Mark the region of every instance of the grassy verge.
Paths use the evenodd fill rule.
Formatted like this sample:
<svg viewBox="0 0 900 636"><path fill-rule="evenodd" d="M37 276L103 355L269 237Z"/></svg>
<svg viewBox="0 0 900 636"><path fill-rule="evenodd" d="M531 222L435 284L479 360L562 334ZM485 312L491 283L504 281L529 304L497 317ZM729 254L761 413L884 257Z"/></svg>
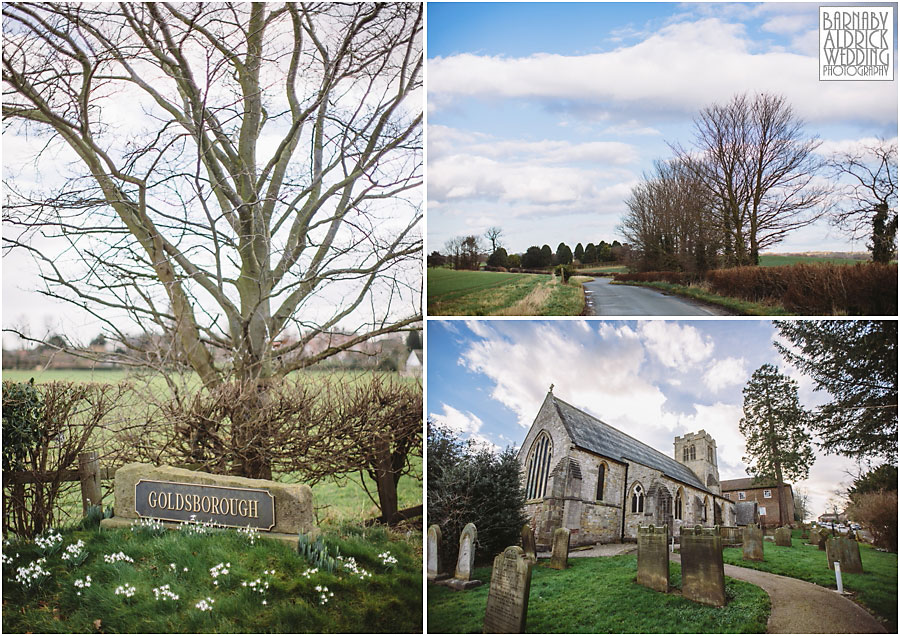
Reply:
<svg viewBox="0 0 900 636"><path fill-rule="evenodd" d="M677 593L662 594L636 584L637 563L635 554L615 557L570 559L568 570L557 571L540 564L533 569L526 630L530 633L764 633L771 607L764 590L750 584L726 578L727 605L723 608L706 607L685 599ZM428 588L428 631L436 633L474 633L481 632L491 573L491 568L476 568L475 577L485 582L484 586L462 593L431 584ZM680 564L670 563L670 583L675 588L680 586Z"/></svg>
<svg viewBox="0 0 900 636"><path fill-rule="evenodd" d="M293 633L368 632L421 633L421 534L407 540L380 528L338 527L328 528L322 533L332 555L337 547L343 557L353 557L358 567L372 575L362 577L346 568L331 573L315 570L294 548L261 538L252 539L233 530L217 530L204 534L179 531L117 530L77 530L64 533L62 548L83 540L87 559L76 567L61 558L64 549L45 557L46 578L30 588L14 580L19 567L25 567L43 554L33 542L4 544L3 632L90 633L201 633L270 632ZM121 552L130 559L110 563L106 557ZM172 596L154 594L167 584ZM133 588L132 596L115 592L119 588ZM91 585L76 586L76 580L84 583L89 576ZM387 552L398 561L392 564L383 553ZM211 609L201 607L204 599Z"/></svg>
<svg viewBox="0 0 900 636"><path fill-rule="evenodd" d="M661 282L639 282L635 281L623 282L613 281L613 284L623 284L643 286L690 298L722 307L737 315L758 315L762 316L779 315L793 315L781 306L752 302L730 297L722 296L707 291L699 287L693 286L686 286Z"/></svg>
<svg viewBox="0 0 900 636"><path fill-rule="evenodd" d="M609 266L601 266L585 267L577 270L578 274L583 275L604 275L618 273L624 273L628 271L628 267L624 265L613 265Z"/></svg>
<svg viewBox="0 0 900 636"><path fill-rule="evenodd" d="M859 544L864 574L842 573L843 587L854 594L854 599L881 618L890 632L896 633L898 625L897 603L898 599L897 554L880 552L865 544ZM825 552L799 538L800 532L795 530L791 548L777 546L767 541L763 542L765 560L761 562L743 561L741 548L727 548L722 552L725 563L805 580L829 588L836 589L835 573L827 567Z"/></svg>

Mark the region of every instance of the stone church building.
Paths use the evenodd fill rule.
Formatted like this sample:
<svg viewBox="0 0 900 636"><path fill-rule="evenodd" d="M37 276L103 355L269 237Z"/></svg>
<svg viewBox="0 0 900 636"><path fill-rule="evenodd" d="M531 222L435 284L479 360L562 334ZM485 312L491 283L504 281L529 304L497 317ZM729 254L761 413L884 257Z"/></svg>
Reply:
<svg viewBox="0 0 900 636"><path fill-rule="evenodd" d="M718 473L715 440L703 430L674 438L675 459L664 454L556 397L551 387L519 451L518 458L522 467L526 496L525 512L540 547L550 545L553 531L561 526L571 529L571 546L636 540L638 525L668 524L671 532L677 535L680 526L735 526L735 504L722 496Z"/></svg>

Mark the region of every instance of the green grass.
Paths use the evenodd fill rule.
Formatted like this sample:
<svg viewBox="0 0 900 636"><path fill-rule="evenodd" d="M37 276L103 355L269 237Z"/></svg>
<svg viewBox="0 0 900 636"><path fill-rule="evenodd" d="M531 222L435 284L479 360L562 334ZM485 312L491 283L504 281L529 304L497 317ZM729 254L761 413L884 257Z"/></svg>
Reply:
<svg viewBox="0 0 900 636"><path fill-rule="evenodd" d="M771 608L767 594L757 586L725 577L728 603L724 608L707 607L682 598L679 593L663 594L636 584L637 561L635 554L603 558L574 558L569 560L569 568L563 571L551 570L542 563L533 568L526 627L527 633L764 633ZM428 631L435 633L476 633L482 630L491 573L491 568L475 568L474 577L485 582L483 586L460 593L438 585L428 585ZM680 587L680 564L670 562L670 585L676 588Z"/></svg>
<svg viewBox="0 0 900 636"><path fill-rule="evenodd" d="M611 265L609 266L586 266L577 270L577 273L581 275L590 275L597 274L599 275L617 273L624 273L628 271L628 267L624 265Z"/></svg>
<svg viewBox="0 0 900 636"><path fill-rule="evenodd" d="M584 296L579 281L570 281L568 285L557 284L551 275L471 271L456 271L444 268L428 268L428 313L432 315L580 315L584 308Z"/></svg>
<svg viewBox="0 0 900 636"><path fill-rule="evenodd" d="M712 293L697 287L680 285L657 281L649 282L639 282L635 281L621 282L614 281L613 284L622 284L643 286L717 305L736 315L751 315L768 316L793 315L782 307L776 305L757 303Z"/></svg>
<svg viewBox="0 0 900 636"><path fill-rule="evenodd" d="M855 599L885 621L888 631L896 633L898 625L897 618L898 587L897 574L897 554L880 552L868 545L860 543L860 551L864 574L841 573L844 588L855 593ZM777 546L767 541L763 542L765 560L760 562L742 561L742 548L726 548L723 552L723 560L727 563L800 579L836 590L835 573L827 567L826 553L800 539L800 530L794 530L791 548Z"/></svg>
<svg viewBox="0 0 900 636"><path fill-rule="evenodd" d="M89 558L79 566L70 566L57 554L46 559L50 578L31 590L12 580L17 570L40 555L34 543L4 545L4 555L14 558L12 564L3 563L3 632L89 633L169 633L173 632L214 633L318 633L345 632L422 633L421 565L421 534L406 538L390 534L385 529L344 526L327 528L323 535L331 553L338 547L341 555L351 556L373 576L363 580L347 571L311 573L308 578L302 574L311 567L294 549L281 543L258 538L252 546L248 538L230 530L198 535L166 530L159 536L132 530L88 530L65 532L64 546L83 539ZM156 600L152 590L167 583L179 600ZM263 595L242 584L259 578L271 584ZM209 569L221 563L231 563L228 574L219 575L216 586ZM123 551L133 562L106 563L103 556ZM114 593L117 585L131 584L136 590L131 599ZM78 596L74 581L90 575L92 583ZM207 597L214 599L211 611L200 611L194 604ZM387 566L378 555L388 550L399 562ZM315 586L326 586L331 595L324 605Z"/></svg>
<svg viewBox="0 0 900 636"><path fill-rule="evenodd" d="M830 257L826 256L799 255L782 254L760 254L760 266L768 267L790 265L801 263L824 263L846 265L850 265L861 263L872 262L868 259L864 258Z"/></svg>

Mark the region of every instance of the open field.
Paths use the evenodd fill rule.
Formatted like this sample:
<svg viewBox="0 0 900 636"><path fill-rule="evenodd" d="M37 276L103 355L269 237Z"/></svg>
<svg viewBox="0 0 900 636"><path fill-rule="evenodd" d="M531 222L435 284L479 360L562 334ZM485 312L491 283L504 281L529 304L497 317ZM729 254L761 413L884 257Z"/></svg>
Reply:
<svg viewBox="0 0 900 636"><path fill-rule="evenodd" d="M860 552L864 574L842 573L843 588L853 594L854 599L883 620L889 632L897 633L898 623L898 554L881 552L866 544L860 543ZM825 552L801 539L799 530L793 530L792 535L792 548L777 546L768 541L763 541L764 562L742 561L742 548L724 548L723 559L725 563L795 578L836 590L835 572L828 568Z"/></svg>
<svg viewBox="0 0 900 636"><path fill-rule="evenodd" d="M580 282L575 277L566 285L559 284L556 278L550 275L470 271L458 271L442 268L428 268L428 315L580 315L584 308L584 298Z"/></svg>
<svg viewBox="0 0 900 636"><path fill-rule="evenodd" d="M706 607L685 599L678 593L663 594L636 584L637 560L636 554L612 557L582 558L569 559L569 568L561 571L549 569L545 560L533 568L526 627L528 633L764 633L771 607L768 596L761 588L726 577L727 606L723 608ZM438 585L428 585L428 631L435 633L481 633L491 574L490 566L475 569L473 577L484 582L482 586L461 593ZM673 588L681 587L680 563L670 563L670 583Z"/></svg>
<svg viewBox="0 0 900 636"><path fill-rule="evenodd" d="M795 254L764 253L760 255L760 266L768 267L775 266L791 265L799 263L823 263L843 265L854 265L852 264L871 262L864 254L842 255Z"/></svg>
<svg viewBox="0 0 900 636"><path fill-rule="evenodd" d="M601 275L617 273L624 273L629 269L624 265L610 265L608 266L585 266L577 270L579 275Z"/></svg>

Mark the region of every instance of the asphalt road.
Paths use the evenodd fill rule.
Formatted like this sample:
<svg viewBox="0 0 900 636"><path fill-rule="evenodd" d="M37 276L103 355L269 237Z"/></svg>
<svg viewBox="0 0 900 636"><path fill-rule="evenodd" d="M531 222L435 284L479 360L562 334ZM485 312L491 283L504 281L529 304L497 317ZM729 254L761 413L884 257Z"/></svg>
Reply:
<svg viewBox="0 0 900 636"><path fill-rule="evenodd" d="M643 315L660 316L664 315L683 316L726 315L724 311L720 312L681 297L666 294L646 287L610 284L611 278L599 277L584 284L587 311L588 315L617 316L630 316Z"/></svg>

